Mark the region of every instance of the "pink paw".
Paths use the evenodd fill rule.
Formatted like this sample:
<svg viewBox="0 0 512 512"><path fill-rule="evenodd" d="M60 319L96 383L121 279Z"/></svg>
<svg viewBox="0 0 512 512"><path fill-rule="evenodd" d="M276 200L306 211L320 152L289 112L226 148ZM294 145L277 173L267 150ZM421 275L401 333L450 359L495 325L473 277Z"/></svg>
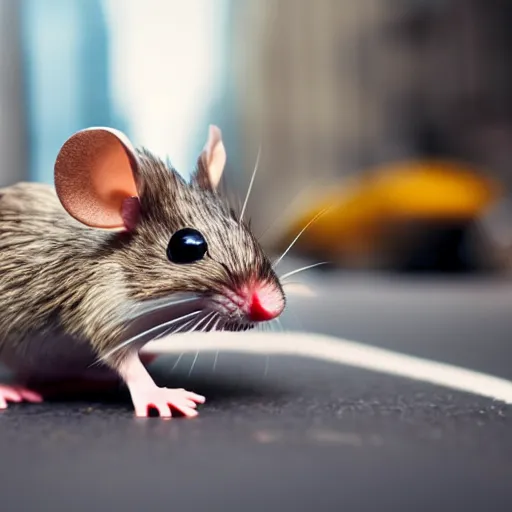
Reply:
<svg viewBox="0 0 512 512"><path fill-rule="evenodd" d="M136 416L143 417L147 417L150 408L156 409L161 417L172 417L171 408L176 409L187 417L195 417L199 413L196 411L197 403L204 403L206 399L202 396L183 389L176 389L160 388L155 386L147 389L138 389L131 392Z"/></svg>
<svg viewBox="0 0 512 512"><path fill-rule="evenodd" d="M7 401L14 402L20 402L24 400L29 402L38 403L44 401L41 395L35 392L25 388L21 386L13 385L0 385L0 409L7 409Z"/></svg>

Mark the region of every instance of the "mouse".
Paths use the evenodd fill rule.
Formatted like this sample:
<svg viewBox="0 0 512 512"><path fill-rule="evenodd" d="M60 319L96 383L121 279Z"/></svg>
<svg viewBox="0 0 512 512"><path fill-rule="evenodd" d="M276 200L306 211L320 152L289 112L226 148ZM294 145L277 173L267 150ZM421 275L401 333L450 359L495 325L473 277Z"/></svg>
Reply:
<svg viewBox="0 0 512 512"><path fill-rule="evenodd" d="M98 382L116 381L128 389L135 416L146 417L153 411L167 419L177 412L187 418L195 417L206 397L185 389L173 389L157 386L147 368L154 356L142 357L141 348L149 341L177 332L243 331L280 317L287 303L284 290L271 262L245 220L234 210L219 189L227 158L220 128L210 124L205 144L187 181L172 165L142 146L135 147L124 132L108 127L89 127L72 134L59 149L54 166L54 183L20 182L0 189L0 293L3 303L0 312L0 360L13 374L12 382L0 384L0 409L6 409L10 402L42 402L46 385L64 386L73 379Z"/></svg>

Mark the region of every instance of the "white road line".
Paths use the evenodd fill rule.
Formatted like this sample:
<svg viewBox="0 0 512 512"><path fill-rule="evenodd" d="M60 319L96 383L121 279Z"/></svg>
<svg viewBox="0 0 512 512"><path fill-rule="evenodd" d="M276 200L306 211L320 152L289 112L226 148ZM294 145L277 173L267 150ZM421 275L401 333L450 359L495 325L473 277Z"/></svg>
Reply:
<svg viewBox="0 0 512 512"><path fill-rule="evenodd" d="M447 364L407 355L359 343L318 334L298 333L268 333L248 332L242 333L220 332L171 335L148 344L143 348L143 352L158 353L171 353L193 351L225 351L266 355L273 354L307 357L421 381L506 402L512 405L512 382L501 378Z"/></svg>

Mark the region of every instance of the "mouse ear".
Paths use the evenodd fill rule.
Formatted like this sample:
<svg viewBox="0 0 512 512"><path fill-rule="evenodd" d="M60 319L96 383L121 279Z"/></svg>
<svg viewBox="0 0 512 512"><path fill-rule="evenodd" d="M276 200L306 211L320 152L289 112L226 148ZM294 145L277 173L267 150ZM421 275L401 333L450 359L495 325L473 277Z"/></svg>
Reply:
<svg viewBox="0 0 512 512"><path fill-rule="evenodd" d="M215 190L220 182L226 161L226 153L222 138L221 130L216 125L210 125L207 141L198 160L198 166L193 178L201 187Z"/></svg>
<svg viewBox="0 0 512 512"><path fill-rule="evenodd" d="M126 136L122 132L109 128L100 127L84 129L76 133L65 142L56 159L54 176L56 192L63 206L72 217L90 227L110 229L115 228L133 229L137 221L139 213L139 204L135 177L137 170L137 159L135 150Z"/></svg>

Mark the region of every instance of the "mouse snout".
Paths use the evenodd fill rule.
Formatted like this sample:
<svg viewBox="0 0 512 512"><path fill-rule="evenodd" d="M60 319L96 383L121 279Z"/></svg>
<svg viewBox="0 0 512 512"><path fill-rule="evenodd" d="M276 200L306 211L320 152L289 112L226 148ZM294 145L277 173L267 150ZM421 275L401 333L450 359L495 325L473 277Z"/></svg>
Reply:
<svg viewBox="0 0 512 512"><path fill-rule="evenodd" d="M263 322L272 320L276 318L283 312L286 302L284 294L280 286L274 283L266 281L253 281L232 289L225 288L221 293L212 297L212 308L226 317L242 324Z"/></svg>
<svg viewBox="0 0 512 512"><path fill-rule="evenodd" d="M247 303L245 308L248 319L252 322L262 322L271 320L279 316L282 312L285 305L285 301L283 293L277 286L267 283L262 284L256 284L248 289L245 295Z"/></svg>

